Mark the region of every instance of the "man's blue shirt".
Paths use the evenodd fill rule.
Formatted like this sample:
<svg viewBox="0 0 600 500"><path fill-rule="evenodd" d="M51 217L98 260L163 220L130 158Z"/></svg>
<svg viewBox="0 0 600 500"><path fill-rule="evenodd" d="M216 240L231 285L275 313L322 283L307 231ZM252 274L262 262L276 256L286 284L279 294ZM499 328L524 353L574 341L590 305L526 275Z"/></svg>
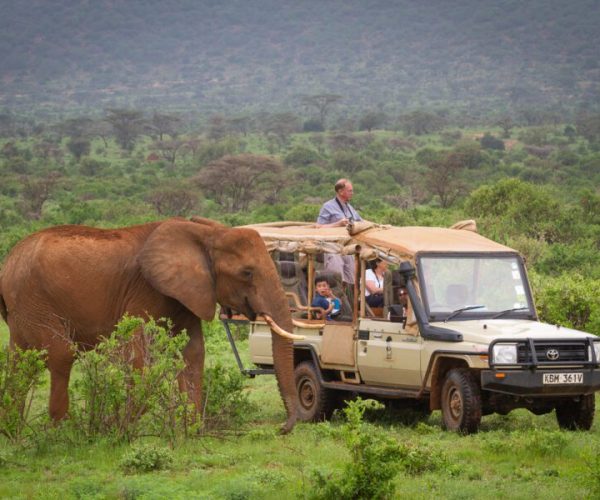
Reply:
<svg viewBox="0 0 600 500"><path fill-rule="evenodd" d="M330 224L341 220L345 218L351 218L355 221L362 221L362 219L353 207L348 203L344 203L340 201L336 197L324 203L321 209L317 220L317 224Z"/></svg>

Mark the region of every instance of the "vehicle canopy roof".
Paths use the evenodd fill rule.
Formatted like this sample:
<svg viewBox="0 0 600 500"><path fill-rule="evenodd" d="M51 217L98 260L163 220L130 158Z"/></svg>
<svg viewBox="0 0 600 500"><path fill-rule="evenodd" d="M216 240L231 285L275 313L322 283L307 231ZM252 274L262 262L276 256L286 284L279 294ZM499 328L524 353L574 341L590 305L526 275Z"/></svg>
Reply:
<svg viewBox="0 0 600 500"><path fill-rule="evenodd" d="M413 260L422 253L518 253L514 250L477 234L474 221L462 221L449 228L412 226L400 227L364 222L356 223L351 229L344 227L325 227L317 228L314 223L290 222L281 222L251 225L247 226L258 231L270 252L276 250L283 252L303 252L309 254L326 252L348 254L356 252L358 245L362 258L387 257L390 261Z"/></svg>

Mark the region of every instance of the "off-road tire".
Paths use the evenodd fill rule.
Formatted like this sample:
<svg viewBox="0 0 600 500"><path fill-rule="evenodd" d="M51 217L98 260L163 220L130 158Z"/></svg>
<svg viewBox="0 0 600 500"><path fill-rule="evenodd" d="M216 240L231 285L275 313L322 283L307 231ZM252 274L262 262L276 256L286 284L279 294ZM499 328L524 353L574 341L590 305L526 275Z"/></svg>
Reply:
<svg viewBox="0 0 600 500"><path fill-rule="evenodd" d="M478 431L481 420L482 414L481 394L480 389L472 373L466 368L456 368L449 371L445 377L441 392L442 424L445 429L465 434L474 433Z"/></svg>
<svg viewBox="0 0 600 500"><path fill-rule="evenodd" d="M565 430L590 430L593 422L595 411L595 394L582 395L578 401L571 400L562 403L556 406L556 416L559 427Z"/></svg>
<svg viewBox="0 0 600 500"><path fill-rule="evenodd" d="M305 361L298 364L295 369L295 378L296 388L299 400L298 411L298 418L303 421L322 421L327 419L331 416L336 405L337 397L336 391L325 388L321 386L314 364L309 361Z"/></svg>

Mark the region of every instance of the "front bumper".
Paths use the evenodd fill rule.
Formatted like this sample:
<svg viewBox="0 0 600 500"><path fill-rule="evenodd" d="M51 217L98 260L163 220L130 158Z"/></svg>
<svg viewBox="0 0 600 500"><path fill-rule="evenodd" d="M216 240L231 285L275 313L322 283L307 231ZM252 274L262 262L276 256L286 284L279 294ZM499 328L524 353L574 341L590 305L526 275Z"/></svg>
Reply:
<svg viewBox="0 0 600 500"><path fill-rule="evenodd" d="M485 390L518 396L562 396L590 394L600 390L600 370L591 370L587 368L578 369L574 368L566 370L547 370L481 370L481 388ZM576 384L543 384L543 373L575 373L583 373L583 382Z"/></svg>

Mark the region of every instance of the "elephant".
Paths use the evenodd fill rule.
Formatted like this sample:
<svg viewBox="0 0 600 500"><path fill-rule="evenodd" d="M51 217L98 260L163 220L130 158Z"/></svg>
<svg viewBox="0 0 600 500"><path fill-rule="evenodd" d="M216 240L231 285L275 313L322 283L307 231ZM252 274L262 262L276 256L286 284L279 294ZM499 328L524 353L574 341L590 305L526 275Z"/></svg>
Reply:
<svg viewBox="0 0 600 500"><path fill-rule="evenodd" d="M200 410L205 349L201 321L214 319L217 303L227 310L234 310L254 321L259 314L266 319L271 329L275 375L288 417L281 430L286 434L294 427L298 405L294 377L292 318L274 263L258 233L250 228L230 228L209 219L193 217L189 219L175 218L116 229L102 229L77 225L56 226L41 230L24 238L10 251L0 272L0 312L9 327L10 344L13 348L46 350L46 364L50 374L49 415L55 422L68 416L68 387L71 369L75 359L73 344L79 349L93 348L103 336L109 335L123 315L172 319L175 333L185 328L190 339L183 352L185 367L179 381L181 389L187 391L196 408ZM143 356L133 354L133 364L140 363Z"/></svg>

